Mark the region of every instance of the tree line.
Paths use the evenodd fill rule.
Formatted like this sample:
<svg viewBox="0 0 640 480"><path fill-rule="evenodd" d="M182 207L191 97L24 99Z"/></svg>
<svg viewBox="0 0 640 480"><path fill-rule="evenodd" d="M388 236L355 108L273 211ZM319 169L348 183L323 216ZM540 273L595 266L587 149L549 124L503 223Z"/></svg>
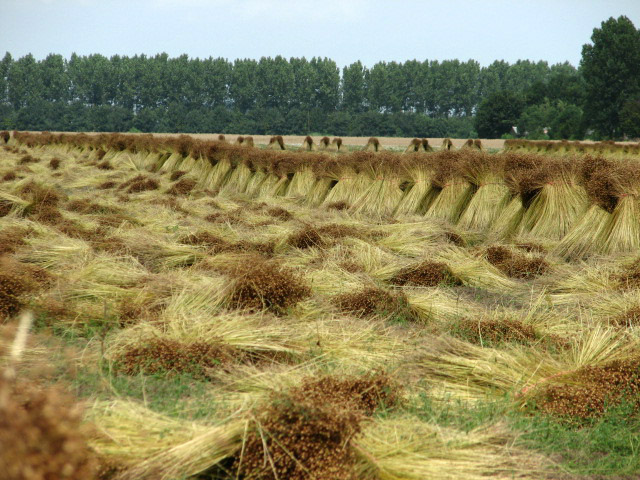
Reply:
<svg viewBox="0 0 640 480"><path fill-rule="evenodd" d="M170 57L166 54L104 57L98 54L83 56L73 54L69 59L54 53L39 61L29 54L17 59L7 52L0 63L0 129L74 131L213 132L257 134L295 134L318 133L338 135L493 137L505 135L514 125L533 138L581 138L590 126L584 117L589 108L590 83L585 75L584 57L579 69L567 63L550 65L546 62L522 60L512 64L501 60L483 68L474 60L378 62L369 69L359 61L340 69L333 60L326 58L302 58L264 57L259 60L245 59ZM616 128L606 127L599 132L604 135L617 134ZM611 21L624 23L625 17Z"/></svg>

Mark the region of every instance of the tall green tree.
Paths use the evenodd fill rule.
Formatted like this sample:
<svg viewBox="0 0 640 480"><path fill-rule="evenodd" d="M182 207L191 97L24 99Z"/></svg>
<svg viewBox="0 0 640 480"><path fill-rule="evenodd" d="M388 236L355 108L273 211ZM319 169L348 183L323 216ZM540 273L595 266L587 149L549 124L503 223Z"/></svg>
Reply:
<svg viewBox="0 0 640 480"><path fill-rule="evenodd" d="M481 103L478 109L475 119L475 126L479 136L485 138L499 138L510 131L511 127L516 125L522 113L524 107L524 103L521 96L512 92L506 91L492 94Z"/></svg>
<svg viewBox="0 0 640 480"><path fill-rule="evenodd" d="M345 111L354 113L358 113L364 111L366 107L366 93L367 89L365 79L367 70L359 60L343 68L342 81L342 106Z"/></svg>
<svg viewBox="0 0 640 480"><path fill-rule="evenodd" d="M602 23L600 28L595 28L591 37L592 44L585 44L582 49L581 69L586 85L585 112L588 125L601 135L612 138L619 137L622 133L619 114L626 102L640 93L640 33L625 15L616 19L612 17Z"/></svg>

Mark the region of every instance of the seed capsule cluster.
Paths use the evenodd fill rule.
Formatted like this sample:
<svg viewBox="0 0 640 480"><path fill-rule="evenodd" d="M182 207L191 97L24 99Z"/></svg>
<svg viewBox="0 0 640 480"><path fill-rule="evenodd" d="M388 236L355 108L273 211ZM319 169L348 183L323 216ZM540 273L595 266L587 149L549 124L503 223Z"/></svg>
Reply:
<svg viewBox="0 0 640 480"><path fill-rule="evenodd" d="M592 366L586 366L565 377L566 383L551 385L547 387L535 397L536 406L543 411L566 419L573 422L601 417L609 408L619 405L623 401L631 402L636 408L640 407L640 358L621 361L615 361L600 367Z"/></svg>
<svg viewBox="0 0 640 480"><path fill-rule="evenodd" d="M277 395L258 417L255 428L248 435L242 455L235 458L231 471L238 472L240 478L308 480L313 479L354 480L360 477L355 472L356 454L352 445L352 439L360 433L362 422L382 403L391 408L399 402L399 388L384 374L378 373L361 377L328 377L305 380L301 386L283 394Z"/></svg>
<svg viewBox="0 0 640 480"><path fill-rule="evenodd" d="M233 348L221 342L215 343L196 342L188 344L169 339L162 339L158 338L140 345L132 345L127 349L115 360L119 370L128 375L134 375L141 372L146 374L167 373L188 373L197 378L206 378L208 369L216 368L233 361L236 354Z"/></svg>
<svg viewBox="0 0 640 480"><path fill-rule="evenodd" d="M304 249L312 247L321 247L325 245L325 241L317 230L312 227L307 227L289 236L287 243L296 248Z"/></svg>
<svg viewBox="0 0 640 480"><path fill-rule="evenodd" d="M167 192L168 194L177 196L184 195L188 195L196 187L197 183L195 180L188 178L182 178L173 185L171 187Z"/></svg>
<svg viewBox="0 0 640 480"><path fill-rule="evenodd" d="M403 286L408 284L427 287L434 287L444 283L456 285L462 284L452 273L448 266L442 262L436 262L426 261L419 264L410 266L400 270L397 274L392 277L391 282L394 285Z"/></svg>
<svg viewBox="0 0 640 480"><path fill-rule="evenodd" d="M82 423L82 412L70 397L59 390L23 383L15 384L4 379L3 372L0 373L0 477L9 480L38 480L49 479L72 480L89 480L96 478L97 463L86 442L86 433Z"/></svg>
<svg viewBox="0 0 640 480"><path fill-rule="evenodd" d="M129 193L135 193L152 190L157 190L160 185L158 181L152 178L146 177L143 175L139 175L122 183L118 188L120 190L125 190Z"/></svg>
<svg viewBox="0 0 640 480"><path fill-rule="evenodd" d="M385 316L400 316L404 318L413 318L413 315L408 306L406 298L402 293L393 294L385 290L375 287L368 287L359 292L343 294L334 298L335 305L343 312L359 317L369 317L378 315Z"/></svg>
<svg viewBox="0 0 640 480"><path fill-rule="evenodd" d="M475 344L481 344L487 346L498 345L502 343L517 343L525 345L530 345L536 342L539 338L534 328L521 322L507 319L495 320L483 320L479 321L467 319L463 319L456 324L452 330L452 334Z"/></svg>
<svg viewBox="0 0 640 480"><path fill-rule="evenodd" d="M523 255L519 255L504 247L498 246L492 246L487 249L485 255L487 261L496 267L509 277L518 278L528 278L544 274L551 268L548 262L541 257L530 258Z"/></svg>
<svg viewBox="0 0 640 480"><path fill-rule="evenodd" d="M247 270L235 273L236 277L230 298L230 305L235 308L260 309L267 308L278 314L293 306L310 295L312 289L291 269L272 261L268 261L257 259L253 264L248 266Z"/></svg>

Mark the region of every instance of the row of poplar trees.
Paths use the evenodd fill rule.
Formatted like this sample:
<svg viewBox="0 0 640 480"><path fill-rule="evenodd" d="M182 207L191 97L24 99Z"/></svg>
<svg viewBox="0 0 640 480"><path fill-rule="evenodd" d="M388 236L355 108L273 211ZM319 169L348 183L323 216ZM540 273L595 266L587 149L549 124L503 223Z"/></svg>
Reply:
<svg viewBox="0 0 640 480"><path fill-rule="evenodd" d="M0 62L0 128L28 130L75 131L213 132L265 134L288 134L322 133L337 135L496 137L508 132L513 124L532 135L542 135L543 127L561 137L580 137L589 126L582 113L588 104L589 83L583 74L584 66L578 69L567 63L550 65L546 62L519 61L513 64L499 60L484 68L474 60L380 62L368 68L358 61L341 69L333 60L326 58L302 58L264 57L259 60L245 59L170 57L166 54L106 57L98 54L86 56L72 55L68 59L54 53L38 61L31 54L15 59L8 52ZM621 132L609 126L601 131L604 136ZM622 17L613 23L629 21Z"/></svg>

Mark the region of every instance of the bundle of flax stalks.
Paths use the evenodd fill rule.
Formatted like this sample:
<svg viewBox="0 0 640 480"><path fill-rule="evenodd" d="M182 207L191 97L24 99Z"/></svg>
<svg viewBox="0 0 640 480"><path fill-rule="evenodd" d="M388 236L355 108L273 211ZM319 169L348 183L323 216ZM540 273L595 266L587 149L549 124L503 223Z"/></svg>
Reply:
<svg viewBox="0 0 640 480"><path fill-rule="evenodd" d="M232 170L225 183L222 187L220 191L221 194L240 194L244 193L252 173L250 166L251 162L245 157L237 159L233 166Z"/></svg>
<svg viewBox="0 0 640 480"><path fill-rule="evenodd" d="M331 141L331 143L327 149L333 152L340 152L343 144L342 138L336 137Z"/></svg>
<svg viewBox="0 0 640 480"><path fill-rule="evenodd" d="M258 199L265 200L277 196L283 195L286 191L289 181L287 174L293 167L291 157L284 155L282 156L278 155L270 160L266 167L267 175L258 187L256 195Z"/></svg>
<svg viewBox="0 0 640 480"><path fill-rule="evenodd" d="M619 197L624 193L624 169L618 161L611 161L604 158L587 156L582 162L581 171L581 182L584 186L590 200L591 204L586 211L556 247L555 252L560 256L570 260L582 259L598 251L596 241L603 227L617 206Z"/></svg>
<svg viewBox="0 0 640 480"><path fill-rule="evenodd" d="M583 163L582 180L590 198L594 203L580 221L558 246L558 253L568 258L581 258L593 253L605 254L633 252L640 248L640 168L636 161L610 160L599 157L595 158L587 157Z"/></svg>
<svg viewBox="0 0 640 480"><path fill-rule="evenodd" d="M271 157L266 151L262 151L260 155L253 155L250 167L252 171L252 174L246 186L245 193L252 198L258 195L262 184L268 175L268 167L271 162Z"/></svg>
<svg viewBox="0 0 640 480"><path fill-rule="evenodd" d="M469 202L474 193L475 187L464 177L462 169L466 153L446 151L447 152L440 152L432 157L434 162L436 173L432 182L434 187L439 189L439 193L426 212L424 216L442 219L452 223L456 223Z"/></svg>
<svg viewBox="0 0 640 480"><path fill-rule="evenodd" d="M335 172L337 168L335 159L327 157L323 157L320 161L311 163L311 167L313 171L314 181L304 200L305 205L316 206L322 204L334 185L337 181L333 175L327 172Z"/></svg>
<svg viewBox="0 0 640 480"><path fill-rule="evenodd" d="M360 197L356 199L351 208L352 212L363 212L376 215L385 216L389 216L393 214L403 195L401 188L402 181L400 174L403 170L401 167L403 158L392 153L384 152L370 159L365 163L361 167L363 174L369 177L369 185Z"/></svg>
<svg viewBox="0 0 640 480"><path fill-rule="evenodd" d="M523 153L515 153L510 151L503 156L504 160L503 175L504 180L510 192L511 196L508 202L496 218L490 228L491 235L496 239L508 239L516 233L530 201L528 197L521 197L521 183L533 174L541 157L533 154Z"/></svg>
<svg viewBox="0 0 640 480"><path fill-rule="evenodd" d="M475 193L458 221L458 226L464 229L482 231L488 230L502 210L506 207L511 199L511 194L504 180L504 157L496 155L490 157L486 154L469 152L462 167L464 176L476 189Z"/></svg>
<svg viewBox="0 0 640 480"><path fill-rule="evenodd" d="M326 150L329 148L330 144L330 138L326 136L325 136L321 138L318 145L318 150L322 150L320 151Z"/></svg>
<svg viewBox="0 0 640 480"><path fill-rule="evenodd" d="M576 167L579 163L574 159L556 159L546 158L540 160L536 169L530 177L521 179L520 188L523 204L528 204L519 227L518 234L529 234L535 237L558 241L563 238L586 210L589 202L583 186L578 183L578 171Z"/></svg>
<svg viewBox="0 0 640 480"><path fill-rule="evenodd" d="M201 186L206 189L214 190L223 186L226 181L231 174L233 168L231 156L234 151L226 148L221 148L222 142L212 143L207 149L206 156L212 168L206 174L201 177Z"/></svg>
<svg viewBox="0 0 640 480"><path fill-rule="evenodd" d="M422 150L422 143L420 139L416 138L414 138L407 147L404 152L405 153L416 153Z"/></svg>
<svg viewBox="0 0 640 480"><path fill-rule="evenodd" d="M315 144L311 136L306 136L299 150L302 151L314 151L317 149Z"/></svg>
<svg viewBox="0 0 640 480"><path fill-rule="evenodd" d="M370 152L376 152L381 151L382 147L379 140L375 137L370 137L366 145L363 149L363 151Z"/></svg>
<svg viewBox="0 0 640 480"><path fill-rule="evenodd" d="M365 173L361 171L361 166L367 165L372 159L372 153L368 152L356 152L347 160L341 159L327 163L326 174L336 182L323 201L324 205L339 203L343 203L350 206L365 192L371 181L369 176Z"/></svg>
<svg viewBox="0 0 640 480"><path fill-rule="evenodd" d="M435 175L434 163L430 160L434 157L418 154L409 155L402 163L402 176L406 178L408 182L404 195L398 204L394 213L398 215L424 214L438 193L438 189L433 186L432 182Z"/></svg>
<svg viewBox="0 0 640 480"><path fill-rule="evenodd" d="M302 155L298 154L296 167L285 194L289 198L300 200L305 200L310 193L316 181L316 175L313 166L326 161L327 157L323 154L316 154Z"/></svg>
<svg viewBox="0 0 640 480"><path fill-rule="evenodd" d="M272 136L266 148L270 150L286 150L283 138L280 134L276 136Z"/></svg>

